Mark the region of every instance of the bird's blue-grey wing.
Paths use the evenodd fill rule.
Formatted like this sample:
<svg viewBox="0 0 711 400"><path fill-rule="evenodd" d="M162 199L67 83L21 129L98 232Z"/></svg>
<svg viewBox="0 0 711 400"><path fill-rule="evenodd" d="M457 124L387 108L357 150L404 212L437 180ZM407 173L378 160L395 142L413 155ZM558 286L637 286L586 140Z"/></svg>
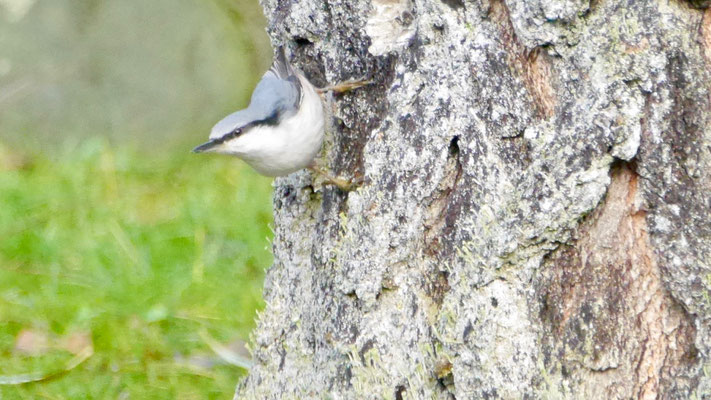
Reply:
<svg viewBox="0 0 711 400"><path fill-rule="evenodd" d="M297 77L293 75L285 79L278 78L268 71L254 90L248 109L255 115L257 124L273 124L284 118L295 114L299 107L301 100L301 86Z"/></svg>
<svg viewBox="0 0 711 400"><path fill-rule="evenodd" d="M254 91L252 97L249 108L253 108L257 111L269 110L268 115L264 115L265 121L271 121L276 118L279 119L292 114L297 110L300 104L302 95L302 87L296 71L286 57L284 47L280 45L277 49L275 58L271 67L264 75Z"/></svg>

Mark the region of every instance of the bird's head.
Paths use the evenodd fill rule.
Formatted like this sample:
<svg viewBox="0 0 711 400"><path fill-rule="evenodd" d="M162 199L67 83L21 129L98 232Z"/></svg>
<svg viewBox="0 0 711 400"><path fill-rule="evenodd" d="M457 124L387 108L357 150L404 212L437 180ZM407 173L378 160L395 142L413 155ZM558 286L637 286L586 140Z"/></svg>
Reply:
<svg viewBox="0 0 711 400"><path fill-rule="evenodd" d="M209 136L209 141L194 148L192 152L197 153L210 152L228 154L234 153L235 146L239 140L246 132L252 122L246 112L242 110L227 116L213 127Z"/></svg>
<svg viewBox="0 0 711 400"><path fill-rule="evenodd" d="M254 140L244 138L248 136L254 139L257 131L278 128L283 121L295 115L298 111L301 104L302 92L302 84L298 74L287 61L282 47L280 48L272 68L264 74L252 93L249 106L226 117L215 125L210 134L209 141L195 148L192 152L212 152L236 155L240 157L254 150L254 146L248 145L250 141L255 145Z"/></svg>

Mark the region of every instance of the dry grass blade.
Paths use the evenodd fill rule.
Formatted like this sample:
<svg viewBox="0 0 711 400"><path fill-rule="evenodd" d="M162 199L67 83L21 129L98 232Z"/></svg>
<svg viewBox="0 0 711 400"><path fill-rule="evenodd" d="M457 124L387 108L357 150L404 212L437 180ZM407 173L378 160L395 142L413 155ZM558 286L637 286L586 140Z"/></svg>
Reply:
<svg viewBox="0 0 711 400"><path fill-rule="evenodd" d="M88 346L81 351L63 365L63 367L57 370L49 372L40 372L24 374L0 376L0 385L19 385L34 382L42 381L54 378L70 371L85 361L93 355L93 346Z"/></svg>
<svg viewBox="0 0 711 400"><path fill-rule="evenodd" d="M252 360L240 355L223 345L208 335L208 333L204 330L202 330L198 333L203 340L219 358L228 363L235 366L246 369L250 369L253 364Z"/></svg>

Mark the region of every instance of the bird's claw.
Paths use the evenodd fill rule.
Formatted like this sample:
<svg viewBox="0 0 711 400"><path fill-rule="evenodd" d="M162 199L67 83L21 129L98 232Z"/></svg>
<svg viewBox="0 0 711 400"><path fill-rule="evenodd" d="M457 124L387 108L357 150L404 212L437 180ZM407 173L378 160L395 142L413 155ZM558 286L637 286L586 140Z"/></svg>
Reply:
<svg viewBox="0 0 711 400"><path fill-rule="evenodd" d="M311 167L311 170L322 177L322 185L332 185L345 192L349 192L354 190L363 184L364 180L363 176L359 174L354 177L350 179L336 176L332 176L326 172L320 169L315 167Z"/></svg>
<svg viewBox="0 0 711 400"><path fill-rule="evenodd" d="M324 183L329 183L335 186L341 190L345 192L349 192L355 190L362 185L364 181L363 177L361 175L348 179L340 177L333 177L324 181Z"/></svg>
<svg viewBox="0 0 711 400"><path fill-rule="evenodd" d="M336 84L317 89L317 90L321 95L329 91L339 94L345 93L347 92L373 83L372 80L359 79L361 80L352 80L346 81Z"/></svg>

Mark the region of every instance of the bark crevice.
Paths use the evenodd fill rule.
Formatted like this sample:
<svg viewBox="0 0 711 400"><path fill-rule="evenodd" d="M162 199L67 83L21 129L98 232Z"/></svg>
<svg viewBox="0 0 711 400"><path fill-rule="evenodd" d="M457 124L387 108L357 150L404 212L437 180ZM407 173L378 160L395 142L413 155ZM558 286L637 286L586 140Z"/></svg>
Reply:
<svg viewBox="0 0 711 400"><path fill-rule="evenodd" d="M638 177L632 163L617 162L611 170L611 182L604 201L582 224L575 234L573 243L548 258L547 282L540 292L543 300L542 312L555 334L548 344L548 351L555 355L546 363L551 372L558 371L564 363L570 379L579 379L588 395L609 398L665 398L670 396L664 385L675 379L678 386L694 384L678 378L679 373L697 367L694 322L665 288L655 252L649 240L646 213L641 207L638 191ZM603 375L587 375L586 371L606 373Z"/></svg>

